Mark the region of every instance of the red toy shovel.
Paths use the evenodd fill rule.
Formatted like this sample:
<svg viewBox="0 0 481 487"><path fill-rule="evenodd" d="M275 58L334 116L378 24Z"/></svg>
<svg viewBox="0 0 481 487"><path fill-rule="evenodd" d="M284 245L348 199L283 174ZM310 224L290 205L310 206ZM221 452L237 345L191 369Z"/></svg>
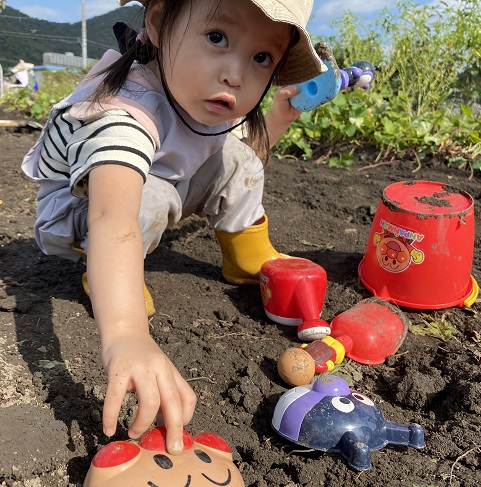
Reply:
<svg viewBox="0 0 481 487"><path fill-rule="evenodd" d="M364 364L380 364L389 356L395 354L405 339L408 329L408 323L402 312L395 306L385 301L375 298L371 298L362 301L346 311L336 316L331 322L331 337L336 338L346 334L353 341L351 350L346 350L346 355L357 362Z"/></svg>

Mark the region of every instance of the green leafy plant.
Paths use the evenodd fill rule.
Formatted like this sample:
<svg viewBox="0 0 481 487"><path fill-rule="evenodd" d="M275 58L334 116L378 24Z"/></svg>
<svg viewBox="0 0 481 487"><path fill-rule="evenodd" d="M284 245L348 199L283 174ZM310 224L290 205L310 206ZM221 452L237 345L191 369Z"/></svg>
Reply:
<svg viewBox="0 0 481 487"><path fill-rule="evenodd" d="M481 169L480 117L467 103L480 100L479 80L481 73L479 46L473 40L481 40L479 28L481 21L481 0L462 2L453 6L446 4L419 5L410 0L398 0L396 11L384 10L370 24L346 11L342 20L334 23L338 35L328 38L340 67L348 66L356 60L364 59L381 66L370 89L350 89L340 93L330 102L308 113L303 113L276 145L274 153L280 157L289 154L296 157L309 158L315 156L318 162L337 167L349 167L356 158L357 149L368 145L378 150L377 159L400 160L415 160L420 165L426 159L437 158L452 166L472 172Z"/></svg>
<svg viewBox="0 0 481 487"><path fill-rule="evenodd" d="M84 73L65 70L53 72L46 72L41 86L38 91L33 91L30 87L10 90L7 90L1 100L2 107L7 111L14 111L24 113L26 117L32 117L36 119L43 119L47 118L52 106L61 100L75 89L76 84L83 77Z"/></svg>
<svg viewBox="0 0 481 487"><path fill-rule="evenodd" d="M446 320L446 314L443 314L439 319L432 316L423 314L422 319L418 324L409 324L409 331L415 334L435 337L445 341L447 341L452 338L456 339L458 331L450 322Z"/></svg>

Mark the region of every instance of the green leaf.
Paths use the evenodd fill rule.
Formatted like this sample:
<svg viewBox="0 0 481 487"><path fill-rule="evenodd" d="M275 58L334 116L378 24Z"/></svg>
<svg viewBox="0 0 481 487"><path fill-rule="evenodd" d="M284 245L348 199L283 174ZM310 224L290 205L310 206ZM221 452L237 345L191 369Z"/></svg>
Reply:
<svg viewBox="0 0 481 487"><path fill-rule="evenodd" d="M473 169L481 169L481 157L477 158L472 162L472 165Z"/></svg>
<svg viewBox="0 0 481 487"><path fill-rule="evenodd" d="M464 104L461 104L460 108L465 115L469 117L473 115L473 110L468 106Z"/></svg>
<svg viewBox="0 0 481 487"><path fill-rule="evenodd" d="M391 121L391 120L387 118L383 118L382 122L385 130L387 134L391 135L395 134L398 129L398 126Z"/></svg>
<svg viewBox="0 0 481 487"><path fill-rule="evenodd" d="M48 360L39 360L38 366L41 368L49 370L50 369L61 366L61 367L65 367L65 363L53 360L52 361Z"/></svg>
<svg viewBox="0 0 481 487"><path fill-rule="evenodd" d="M349 120L355 127L360 128L364 125L365 121L365 117L349 117Z"/></svg>
<svg viewBox="0 0 481 487"><path fill-rule="evenodd" d="M412 324L409 325L409 331L415 334L435 337L447 342L451 338L455 338L458 333L457 329L447 321L443 320L435 321L437 320L429 318L429 320L425 319L419 323L414 325Z"/></svg>

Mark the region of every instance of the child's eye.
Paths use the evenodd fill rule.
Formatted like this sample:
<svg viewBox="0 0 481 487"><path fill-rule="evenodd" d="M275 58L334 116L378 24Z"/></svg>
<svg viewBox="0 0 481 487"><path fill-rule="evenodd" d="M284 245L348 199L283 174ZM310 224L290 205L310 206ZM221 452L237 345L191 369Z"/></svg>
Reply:
<svg viewBox="0 0 481 487"><path fill-rule="evenodd" d="M222 33L217 31L212 31L214 32L209 32L207 35L208 40L212 43L218 45L224 48L227 44L227 40L226 36Z"/></svg>
<svg viewBox="0 0 481 487"><path fill-rule="evenodd" d="M260 64L267 67L271 64L272 60L271 56L268 53L264 52L260 52L255 55L254 58L255 61Z"/></svg>

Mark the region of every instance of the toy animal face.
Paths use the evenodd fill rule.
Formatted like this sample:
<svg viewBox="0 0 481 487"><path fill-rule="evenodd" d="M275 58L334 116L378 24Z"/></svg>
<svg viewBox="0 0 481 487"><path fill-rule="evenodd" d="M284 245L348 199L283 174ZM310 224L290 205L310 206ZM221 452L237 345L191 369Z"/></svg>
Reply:
<svg viewBox="0 0 481 487"><path fill-rule="evenodd" d="M413 423L409 427L385 420L380 409L367 397L350 389L347 383L341 377L326 375L319 379L313 384L294 388L282 395L275 408L272 423L275 430L282 436L296 443L309 448L340 453L346 459L349 466L357 470L367 470L371 468L370 455L371 450L377 450L389 443L424 448L424 432L421 426Z"/></svg>
<svg viewBox="0 0 481 487"><path fill-rule="evenodd" d="M188 432L184 431L184 450L182 454L174 456L167 453L165 439L165 427L156 427L146 432L139 442L131 441L118 441L108 444L97 453L93 460L89 471L84 483L84 487L127 487L133 486L158 487L213 487L217 486L234 487L245 487L239 471L233 463L231 451L226 442L218 436L211 433L202 433L192 438Z"/></svg>
<svg viewBox="0 0 481 487"><path fill-rule="evenodd" d="M314 406L301 424L298 441L303 444L309 442L312 447L322 450L336 449L346 431L355 432L357 440L367 445L373 450L383 447L387 442L383 429L385 421L380 409L367 397L354 391L346 396L328 396L322 399ZM321 425L325 421L332 426L326 428Z"/></svg>
<svg viewBox="0 0 481 487"><path fill-rule="evenodd" d="M320 391L312 390L311 386L303 386L294 388L283 395L278 402L273 416L273 427L283 436L297 443L308 447L326 451L331 450L336 450L339 442L344 434L348 431L354 431L362 442L367 444L373 449L382 447L386 444L386 440L382 432L385 421L381 411L369 398L355 391L345 390L339 390L333 395L327 395Z"/></svg>

